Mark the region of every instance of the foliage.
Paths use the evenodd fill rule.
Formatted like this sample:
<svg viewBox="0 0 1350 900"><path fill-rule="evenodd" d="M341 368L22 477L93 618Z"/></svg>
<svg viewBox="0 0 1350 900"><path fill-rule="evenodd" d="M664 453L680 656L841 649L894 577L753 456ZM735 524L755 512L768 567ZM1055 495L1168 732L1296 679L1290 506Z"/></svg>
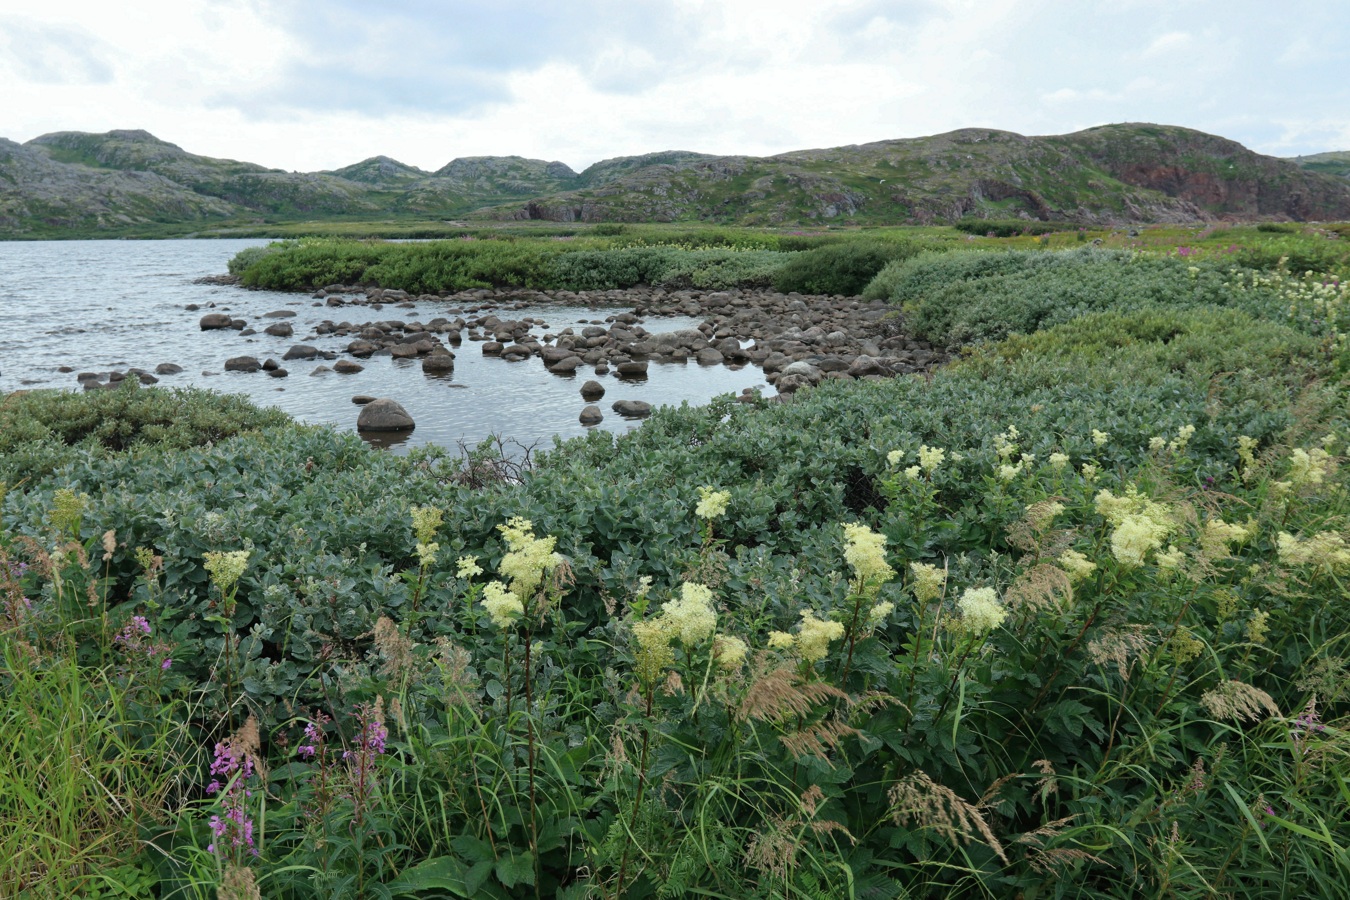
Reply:
<svg viewBox="0 0 1350 900"><path fill-rule="evenodd" d="M953 223L952 227L961 232L973 235L1004 238L1020 235L1036 235L1064 231L1075 231L1082 226L1073 223L1018 220L1007 221L975 218L963 218Z"/></svg>
<svg viewBox="0 0 1350 900"><path fill-rule="evenodd" d="M892 261L910 258L920 252L922 245L906 240L879 241L867 240L855 240L821 247L796 254L774 276L774 289L784 293L795 291L808 294L839 294L849 296L858 295L881 269Z"/></svg>
<svg viewBox="0 0 1350 900"><path fill-rule="evenodd" d="M283 426L190 448L89 446L0 500L0 544L10 571L1 641L11 653L67 633L92 684L121 677L115 639L137 615L172 655L171 677L141 696L181 731L150 732L146 767L198 788L158 794L141 846L109 840L127 878L153 881L160 895L199 896L247 882L263 896L734 897L1216 894L1337 896L1347 878L1347 698L1346 383L1335 373L1336 346L1319 325L1341 296L1321 283L1097 251L1071 254L961 253L915 257L892 283L912 309L945 290L974 309L984 283L1013 322L1060 324L979 347L932 377L821 385L784 404L666 408L626 436L598 432L556 446L516 480L482 482L483 460L426 450L395 458L328 430ZM1114 310L1089 300L1061 313L1026 305L1031 288L1112 275L1125 282ZM60 711L29 698L18 709L52 732ZM34 619L16 623L14 598L29 597ZM13 794L18 776L0 769L0 798ZM87 874L95 863L71 856L68 871ZM950 322L994 322L959 310Z"/></svg>

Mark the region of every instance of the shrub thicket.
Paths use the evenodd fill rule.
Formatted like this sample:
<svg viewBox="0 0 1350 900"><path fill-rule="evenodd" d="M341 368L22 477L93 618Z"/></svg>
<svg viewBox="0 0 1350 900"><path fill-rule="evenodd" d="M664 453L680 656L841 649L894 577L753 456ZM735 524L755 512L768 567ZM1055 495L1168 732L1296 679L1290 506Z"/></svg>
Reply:
<svg viewBox="0 0 1350 900"><path fill-rule="evenodd" d="M863 240L859 239L825 246L795 254L779 269L774 278L774 289L785 293L794 291L806 294L835 294L851 296L860 294L870 281L890 262L909 258L920 252L922 245L908 240Z"/></svg>

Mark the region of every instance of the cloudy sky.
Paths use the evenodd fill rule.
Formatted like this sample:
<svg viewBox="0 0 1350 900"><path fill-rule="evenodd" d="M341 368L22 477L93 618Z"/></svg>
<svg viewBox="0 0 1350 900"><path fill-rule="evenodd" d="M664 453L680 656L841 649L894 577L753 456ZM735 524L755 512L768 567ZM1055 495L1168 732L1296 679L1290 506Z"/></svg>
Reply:
<svg viewBox="0 0 1350 900"><path fill-rule="evenodd" d="M1056 134L1110 122L1147 121L1188 126L1233 138L1260 152L1284 156L1350 147L1350 16L1340 0L707 0L120 0L0 0L0 135L21 142L50 131L143 128L192 152L305 171L339 167L379 153L432 170L457 156L515 154L565 162L578 170L602 158L671 149L756 155L932 134L968 126L996 127L1028 134Z"/></svg>

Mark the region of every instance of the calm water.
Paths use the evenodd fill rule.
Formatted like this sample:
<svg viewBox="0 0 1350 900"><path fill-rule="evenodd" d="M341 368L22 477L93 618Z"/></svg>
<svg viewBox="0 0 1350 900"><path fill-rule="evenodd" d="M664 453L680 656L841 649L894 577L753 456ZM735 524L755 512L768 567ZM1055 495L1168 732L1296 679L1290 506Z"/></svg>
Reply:
<svg viewBox="0 0 1350 900"><path fill-rule="evenodd" d="M366 369L354 375L309 374L326 360L284 362L288 379L222 371L226 358L242 355L279 358L297 342L340 353L353 337L313 335L312 328L323 320L361 322L395 319L424 322L441 315L453 319L458 308L445 302L418 303L414 308L327 307L305 295L193 284L194 278L225 273L227 261L241 248L266 242L256 240L0 242L0 394L20 388L78 389L75 372L154 368L165 361L183 366L184 373L160 377L160 387L193 386L246 395L257 403L279 407L301 420L354 431L359 408L351 403L352 395L365 394L398 399L415 419L417 428L401 445L473 443L492 434L547 446L553 434L570 437L587 430L576 421L584 405L578 388L593 377L607 388L599 405L606 418L598 427L618 431L636 426L612 413L610 403L620 399L644 400L654 405L705 402L714 396L752 386L767 389L760 369L650 363L647 382L629 383L582 368L574 378L549 374L538 359L512 363L481 355L480 344L466 340L456 351L456 367L450 379L424 376L417 361L377 357L359 361ZM551 334L626 310L550 306L501 312L502 319L534 317L547 322ZM245 319L260 332L247 338L232 330L201 332L198 319L210 310ZM262 335L264 312L293 309L294 338ZM642 325L653 333L696 326L697 320L648 318Z"/></svg>

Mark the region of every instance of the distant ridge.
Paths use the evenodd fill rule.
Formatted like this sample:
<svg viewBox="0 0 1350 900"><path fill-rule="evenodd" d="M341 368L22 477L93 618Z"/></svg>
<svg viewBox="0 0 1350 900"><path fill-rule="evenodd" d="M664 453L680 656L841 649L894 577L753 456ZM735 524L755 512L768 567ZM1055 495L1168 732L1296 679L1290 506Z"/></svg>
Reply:
<svg viewBox="0 0 1350 900"><path fill-rule="evenodd" d="M1350 211L1350 153L1327 153L1287 160L1257 154L1231 140L1178 126L1121 123L1058 136L1030 137L992 129L969 128L934 136L786 153L770 157L718 156L676 150L603 160L578 173L562 163L508 156L459 157L432 173L381 155L330 172L298 173L192 154L145 131L57 132L20 144L0 138L0 237L109 234L157 224L205 230L244 223L377 219L434 220L450 218L576 222L697 221L746 225L943 223L966 217L1065 221L1096 225L1225 220L1346 220Z"/></svg>

